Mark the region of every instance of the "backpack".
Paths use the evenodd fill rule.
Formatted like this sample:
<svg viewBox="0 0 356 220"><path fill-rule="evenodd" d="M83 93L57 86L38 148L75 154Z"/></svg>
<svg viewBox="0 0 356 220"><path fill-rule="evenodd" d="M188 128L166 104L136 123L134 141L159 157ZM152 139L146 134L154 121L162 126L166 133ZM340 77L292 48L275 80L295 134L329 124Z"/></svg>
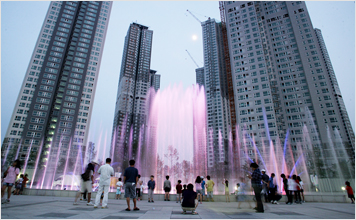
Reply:
<svg viewBox="0 0 356 220"><path fill-rule="evenodd" d="M87 181L90 180L90 172L91 170L90 169L86 169L86 170L81 176L83 180L83 181Z"/></svg>

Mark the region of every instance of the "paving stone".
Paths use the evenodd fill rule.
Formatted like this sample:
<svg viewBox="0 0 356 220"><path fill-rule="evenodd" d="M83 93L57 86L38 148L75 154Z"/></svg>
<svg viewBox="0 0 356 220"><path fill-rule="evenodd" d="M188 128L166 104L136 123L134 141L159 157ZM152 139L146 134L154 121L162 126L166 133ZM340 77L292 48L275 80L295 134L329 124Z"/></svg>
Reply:
<svg viewBox="0 0 356 220"><path fill-rule="evenodd" d="M78 214L61 213L47 213L45 214L35 216L38 217L44 217L48 218L46 217L62 218L67 218Z"/></svg>
<svg viewBox="0 0 356 220"><path fill-rule="evenodd" d="M137 219L140 217L125 216L109 216L102 218L103 219Z"/></svg>
<svg viewBox="0 0 356 220"><path fill-rule="evenodd" d="M269 212L271 213L279 215L302 215L304 214L293 212Z"/></svg>

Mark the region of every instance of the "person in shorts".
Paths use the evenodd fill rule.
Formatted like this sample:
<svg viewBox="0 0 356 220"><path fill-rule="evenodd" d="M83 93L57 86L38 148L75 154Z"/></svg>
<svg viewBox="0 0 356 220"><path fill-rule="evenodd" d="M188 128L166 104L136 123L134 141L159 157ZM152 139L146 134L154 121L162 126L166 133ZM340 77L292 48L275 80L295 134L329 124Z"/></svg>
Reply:
<svg viewBox="0 0 356 220"><path fill-rule="evenodd" d="M120 199L122 187L123 187L123 184L121 180L123 179L119 178L117 183L116 184L117 189L116 192L116 198L117 200Z"/></svg>
<svg viewBox="0 0 356 220"><path fill-rule="evenodd" d="M209 197L213 203L214 202L213 197L213 188L215 184L213 180L211 180L210 176L207 176L207 180L209 181L206 182L207 194L207 201L209 201Z"/></svg>
<svg viewBox="0 0 356 220"><path fill-rule="evenodd" d="M21 168L20 162L18 159L13 162L12 166L11 166L5 171L4 176L5 176L4 179L3 185L1 189L1 199L4 196L6 188L8 189L8 193L7 198L6 200L2 200L2 203L9 203L10 201L11 194L11 190L14 185L16 179L19 173Z"/></svg>
<svg viewBox="0 0 356 220"><path fill-rule="evenodd" d="M196 191L198 200L202 205L202 188L201 184L202 180L201 182L201 177L199 176L197 176L195 182Z"/></svg>
<svg viewBox="0 0 356 220"><path fill-rule="evenodd" d="M169 181L169 177L167 174L166 179L164 182L164 185L165 197L164 201L170 201L169 197L169 193L171 190L171 182Z"/></svg>
<svg viewBox="0 0 356 220"><path fill-rule="evenodd" d="M130 206L130 198L134 199L133 200L134 206L134 211L139 210L139 209L136 205L136 184L138 181L138 170L134 167L135 163L134 159L129 161L130 167L126 168L124 174L125 193L125 197L127 202L128 209L127 207L126 211L131 211Z"/></svg>
<svg viewBox="0 0 356 220"><path fill-rule="evenodd" d="M205 192L205 185L206 183L203 176L201 176L202 184L201 182L202 190L202 197L203 201L205 201L204 198L205 195L206 197Z"/></svg>
<svg viewBox="0 0 356 220"><path fill-rule="evenodd" d="M90 175L86 175L90 178L84 180L82 176L81 181L81 188L79 192L77 194L74 201L73 205L78 205L77 201L78 199L81 195L83 193L86 191L88 191L88 201L87 205L89 206L93 206L94 204L90 201L91 199L92 185L94 182L94 165L91 163L89 163L87 167L85 172L82 174L88 174Z"/></svg>

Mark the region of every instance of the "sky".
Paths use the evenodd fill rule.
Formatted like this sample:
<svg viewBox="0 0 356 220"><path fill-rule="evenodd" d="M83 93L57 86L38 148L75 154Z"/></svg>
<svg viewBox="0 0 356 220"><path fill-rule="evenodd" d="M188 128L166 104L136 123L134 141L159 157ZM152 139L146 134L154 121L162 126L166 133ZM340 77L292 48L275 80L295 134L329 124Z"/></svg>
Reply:
<svg viewBox="0 0 356 220"><path fill-rule="evenodd" d="M195 71L197 67L187 53L187 49L200 68L203 66L203 56L202 31L200 23L187 12L187 8L201 21L205 21L210 17L220 21L219 1L114 1L109 24L96 91L89 133L89 140L99 145L108 152L110 144L115 105L125 36L131 22L135 22L149 27L153 34L151 69L158 70L157 74L161 74L161 89L166 89L169 85L180 84L185 88L195 84ZM3 141L31 56L50 2L30 1L1 1L1 141ZM315 1L306 3L312 21L313 27L321 29L352 125L355 130L355 3L351 1Z"/></svg>

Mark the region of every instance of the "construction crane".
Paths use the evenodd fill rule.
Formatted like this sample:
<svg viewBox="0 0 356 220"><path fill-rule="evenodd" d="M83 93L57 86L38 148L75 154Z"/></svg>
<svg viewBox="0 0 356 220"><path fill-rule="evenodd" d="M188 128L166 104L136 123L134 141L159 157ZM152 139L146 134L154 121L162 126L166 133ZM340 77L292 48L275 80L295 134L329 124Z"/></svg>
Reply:
<svg viewBox="0 0 356 220"><path fill-rule="evenodd" d="M193 14L188 10L186 11L188 12L200 23L202 22Z"/></svg>
<svg viewBox="0 0 356 220"><path fill-rule="evenodd" d="M187 49L186 51L192 60L198 68L200 68L198 64L196 62L188 51Z"/></svg>

